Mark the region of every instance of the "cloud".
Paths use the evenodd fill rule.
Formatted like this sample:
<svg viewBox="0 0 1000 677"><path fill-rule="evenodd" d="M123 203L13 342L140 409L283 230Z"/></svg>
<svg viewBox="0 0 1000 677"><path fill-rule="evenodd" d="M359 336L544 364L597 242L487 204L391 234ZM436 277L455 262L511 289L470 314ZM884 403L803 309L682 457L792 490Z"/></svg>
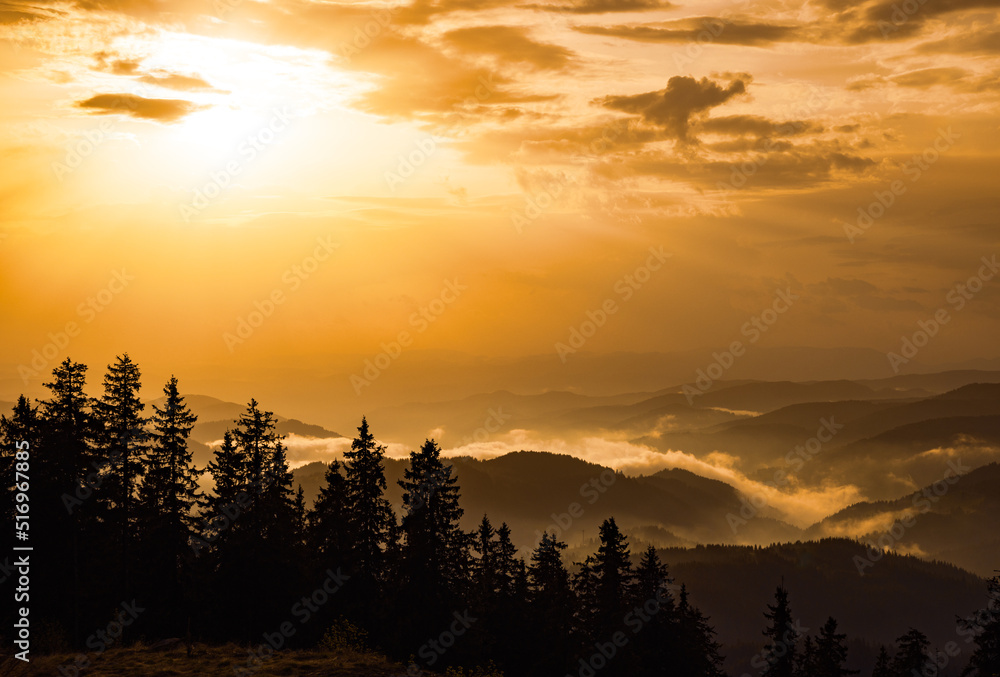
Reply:
<svg viewBox="0 0 1000 677"><path fill-rule="evenodd" d="M88 110L96 114L123 114L142 119L153 120L161 122L173 122L187 115L203 108L189 101L169 99L150 99L130 94L105 94L97 95L85 100L77 102L77 106Z"/></svg>
<svg viewBox="0 0 1000 677"><path fill-rule="evenodd" d="M654 24L606 26L577 26L573 29L583 33L616 37L642 42L663 43L710 43L752 46L762 46L781 41L790 41L800 36L800 30L794 26L734 21L716 17L698 17Z"/></svg>
<svg viewBox="0 0 1000 677"><path fill-rule="evenodd" d="M454 30L445 34L444 38L450 44L468 53L488 54L508 63L523 63L537 69L561 69L568 65L573 54L570 50L558 45L538 42L528 37L526 28L517 26L479 26Z"/></svg>
<svg viewBox="0 0 1000 677"><path fill-rule="evenodd" d="M818 133L823 131L822 126L807 121L797 120L782 122L777 122L761 116L743 115L736 115L708 119L701 122L698 126L699 131L737 136L752 135L759 137L776 136L789 136L812 132Z"/></svg>
<svg viewBox="0 0 1000 677"><path fill-rule="evenodd" d="M474 122L482 107L505 103L539 101L555 98L553 94L536 94L516 91L512 78L494 70L467 63L448 55L416 38L397 35L387 35L380 38L377 44L363 50L346 67L383 75L378 88L362 96L359 102L360 107L370 112L390 118L418 117L422 114L462 112L464 122Z"/></svg>
<svg viewBox="0 0 1000 677"><path fill-rule="evenodd" d="M675 6L665 0L575 0L577 1L545 5L526 5L526 7L549 11L582 14L599 14L619 12L636 12L670 9Z"/></svg>
<svg viewBox="0 0 1000 677"><path fill-rule="evenodd" d="M148 74L139 78L142 82L166 88L182 91L218 91L209 83L200 77L184 75L162 71Z"/></svg>
<svg viewBox="0 0 1000 677"><path fill-rule="evenodd" d="M684 142L689 141L688 135L689 123L692 116L720 105L737 96L745 94L747 82L737 78L724 87L706 77L699 80L689 76L670 77L666 89L632 96L607 96L597 102L608 108L638 115L646 122L661 126L672 137Z"/></svg>

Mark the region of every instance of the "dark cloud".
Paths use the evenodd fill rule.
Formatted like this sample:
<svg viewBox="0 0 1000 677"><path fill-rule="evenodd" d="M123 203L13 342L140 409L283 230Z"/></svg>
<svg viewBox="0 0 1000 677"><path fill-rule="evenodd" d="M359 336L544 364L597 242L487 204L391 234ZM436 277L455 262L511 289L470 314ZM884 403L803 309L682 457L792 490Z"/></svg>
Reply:
<svg viewBox="0 0 1000 677"><path fill-rule="evenodd" d="M688 141L689 124L692 117L724 103L732 98L746 93L746 82L741 79L734 80L724 87L708 78L698 80L688 76L674 76L669 79L666 89L632 96L607 96L597 102L608 108L638 115L646 122L660 126L672 137L684 142Z"/></svg>
<svg viewBox="0 0 1000 677"><path fill-rule="evenodd" d="M692 42L755 46L766 45L781 41L793 41L801 33L797 27L762 23L747 23L714 17L699 17L654 24L605 26L578 26L574 29L583 33L617 37L637 41L659 43L694 43Z"/></svg>
<svg viewBox="0 0 1000 677"><path fill-rule="evenodd" d="M574 53L559 45L537 42L529 37L527 29L517 26L479 26L449 31L444 37L448 43L466 52L492 55L501 60L514 63L523 63L537 69L563 69L570 61Z"/></svg>
<svg viewBox="0 0 1000 677"><path fill-rule="evenodd" d="M527 7L549 11L564 12L582 14L600 14L618 12L629 12L659 10L674 8L673 4L664 0L576 0L576 1L545 5L541 4L527 5Z"/></svg>
<svg viewBox="0 0 1000 677"><path fill-rule="evenodd" d="M153 120L161 122L173 122L204 107L202 107L185 100L161 99L149 99L134 95L121 93L123 94L101 94L77 103L77 106L97 114L123 114L142 119Z"/></svg>
<svg viewBox="0 0 1000 677"><path fill-rule="evenodd" d="M700 122L698 126L699 131L737 136L754 135L759 137L772 136L792 136L810 132L819 133L823 131L822 127L809 121L797 120L778 122L760 116L742 115L734 115L708 119Z"/></svg>

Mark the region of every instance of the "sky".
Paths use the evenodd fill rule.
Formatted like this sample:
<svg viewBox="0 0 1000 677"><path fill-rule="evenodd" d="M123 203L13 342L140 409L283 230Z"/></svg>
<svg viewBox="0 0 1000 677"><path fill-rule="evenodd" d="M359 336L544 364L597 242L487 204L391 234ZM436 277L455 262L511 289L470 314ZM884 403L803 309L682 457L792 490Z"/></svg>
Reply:
<svg viewBox="0 0 1000 677"><path fill-rule="evenodd" d="M705 355L733 346L863 348L885 354L887 375L913 365L999 358L1000 302L997 177L1000 173L1000 12L994 0L746 0L692 3L651 0L415 0L411 3L103 0L14 2L0 4L0 305L2 312L0 399L39 393L53 366L67 356L91 364L93 381L114 356L127 351L156 385L175 372L195 391L247 401L255 383L312 380L312 386L287 383L268 392L365 398L388 381L381 375L416 354L542 361L555 372L584 355L692 352ZM420 400L419 370L410 370L398 389Z"/></svg>

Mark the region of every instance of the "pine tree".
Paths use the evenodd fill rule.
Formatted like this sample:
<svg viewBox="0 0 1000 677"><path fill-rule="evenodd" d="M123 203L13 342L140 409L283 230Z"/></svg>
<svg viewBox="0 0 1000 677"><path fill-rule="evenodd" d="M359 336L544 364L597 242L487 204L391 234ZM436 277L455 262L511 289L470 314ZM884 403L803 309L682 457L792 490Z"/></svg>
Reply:
<svg viewBox="0 0 1000 677"><path fill-rule="evenodd" d="M109 602L116 594L109 591L110 583L104 572L116 564L107 559L108 546L98 530L98 499L93 495L107 478L94 450L98 427L93 414L93 400L84 393L87 366L67 358L53 370L53 381L43 384L52 394L40 403L39 445L32 447L32 530L38 535L33 546L39 554L38 578L49 582L32 597L38 608L50 610L53 621L69 630L73 641L83 641L81 633L92 621L84 611ZM100 585L83 583L100 580Z"/></svg>
<svg viewBox="0 0 1000 677"><path fill-rule="evenodd" d="M145 583L143 596L161 619L160 631L178 634L185 629L191 598L190 592L183 583L185 564L193 556L189 544L195 525L193 509L201 503L202 496L198 486L199 474L194 466L192 453L188 446L188 440L197 418L189 410L178 390L176 378L172 377L163 389L165 400L162 408L154 406L152 443L149 449L147 472L138 493L138 513L141 518L140 530L141 570ZM162 609L182 607L175 613L165 613Z"/></svg>
<svg viewBox="0 0 1000 677"><path fill-rule="evenodd" d="M807 674L817 677L845 677L849 675L859 674L859 670L850 670L845 667L847 660L848 650L846 644L846 634L837 633L837 621L831 616L822 627L815 641L814 659Z"/></svg>
<svg viewBox="0 0 1000 677"><path fill-rule="evenodd" d="M675 663L682 648L678 645L677 610L671 591L673 584L666 565L662 563L654 547L650 545L643 554L635 573L634 608L640 610L631 617L643 623L636 631L636 650L643 674L664 674L665 669L677 670L681 667Z"/></svg>
<svg viewBox="0 0 1000 677"><path fill-rule="evenodd" d="M570 578L562 559L562 552L568 545L543 532L541 540L531 556L531 563L528 569L528 584L527 597L530 611L525 621L530 625L528 653L530 667L527 673L530 677L560 674L569 666L572 653L573 594L570 585Z"/></svg>
<svg viewBox="0 0 1000 677"><path fill-rule="evenodd" d="M891 659L885 646L881 645L874 669L873 668L872 677L893 677L891 666Z"/></svg>
<svg viewBox="0 0 1000 677"><path fill-rule="evenodd" d="M677 605L677 651L678 661L683 668L674 673L682 677L725 677L722 667L721 645L715 640L715 631L701 611L690 603L686 587L682 584Z"/></svg>
<svg viewBox="0 0 1000 677"><path fill-rule="evenodd" d="M425 593L436 591L437 602L449 607L464 588L468 572L467 549L468 539L458 524L464 512L459 503L459 488L451 466L445 466L440 457L440 447L432 440L427 440L418 452L411 452L410 467L404 470L404 478L397 483L403 490L404 512L401 525L405 541L403 553L404 577L415 593L419 588Z"/></svg>
<svg viewBox="0 0 1000 677"><path fill-rule="evenodd" d="M104 394L94 407L102 426L101 437L102 447L109 472L102 489L117 536L117 545L120 556L120 584L123 598L130 593L133 558L133 539L137 524L135 506L135 499L140 480L145 473L149 434L145 427L148 421L143 415L144 406L139 396L141 372L126 353L117 357L116 363L109 365L104 380Z"/></svg>
<svg viewBox="0 0 1000 677"><path fill-rule="evenodd" d="M960 619L959 623L964 632L971 633L975 638L976 648L967 666L962 673L962 677L1000 677L1000 575L996 575L988 581L988 604L967 619Z"/></svg>
<svg viewBox="0 0 1000 677"><path fill-rule="evenodd" d="M382 578L384 562L383 554L395 519L390 504L383 496L387 486L384 474L384 459L385 447L376 444L365 417L358 429L358 437L353 440L350 451L345 452L345 466L353 569L377 581Z"/></svg>
<svg viewBox="0 0 1000 677"><path fill-rule="evenodd" d="M894 677L909 677L914 673L918 675L922 674L930 659L928 651L930 643L926 636L916 629L910 628L908 632L897 639L897 651L892 663L892 673Z"/></svg>
<svg viewBox="0 0 1000 677"><path fill-rule="evenodd" d="M794 624L789 603L787 590L783 586L779 586L775 593L775 605L768 605L768 611L764 615L771 623L763 633L768 639L764 651L767 658L767 664L762 673L770 677L793 677L795 671L797 651L797 644L799 636Z"/></svg>
<svg viewBox="0 0 1000 677"><path fill-rule="evenodd" d="M319 562L319 571L343 566L350 548L348 524L349 511L346 480L341 471L341 462L334 460L326 467L325 484L321 489L312 509L307 515L307 528L309 548Z"/></svg>

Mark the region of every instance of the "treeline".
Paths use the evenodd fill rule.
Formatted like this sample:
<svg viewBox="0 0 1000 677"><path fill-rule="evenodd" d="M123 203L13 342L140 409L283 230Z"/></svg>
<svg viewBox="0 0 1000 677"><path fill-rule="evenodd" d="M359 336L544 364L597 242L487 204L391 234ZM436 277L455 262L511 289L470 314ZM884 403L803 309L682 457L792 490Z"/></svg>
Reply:
<svg viewBox="0 0 1000 677"><path fill-rule="evenodd" d="M403 506L399 516L385 497L384 452L363 418L345 460L330 463L318 499L308 508L301 487L294 487L282 438L275 433L275 417L252 400L203 469L196 468L187 442L196 421L173 378L165 385L163 404L148 411L140 399L141 371L125 354L106 369L101 398L85 395L86 366L67 359L53 371L49 397L33 404L22 395L10 415L1 419L4 524L12 524L16 513L15 463L25 463L30 480L31 618L33 650L83 651L91 661L110 644L175 637L207 642L235 641L249 645L251 657L237 672L248 675L273 651L286 647L338 646L376 648L407 664L409 676L453 666L486 666L513 676L676 675L682 677L722 677L722 658L714 630L651 547L634 560L627 539L611 517L601 525L599 549L569 571L561 553L567 545L546 533L532 552L518 555L506 523L495 527L485 514L475 532L462 531L459 481L432 439L411 454L402 480ZM753 663L759 674L780 677L828 677L850 675L845 639L832 617L815 637L800 637L785 590L779 587L768 611L763 648ZM884 650L874 677L911 677L915 665L920 675L937 660L917 631L910 631L891 655ZM976 649L965 675L981 677L1000 675L1000 618L992 612L974 619ZM214 489L203 493L198 479L209 472ZM1000 606L1000 585L994 578L989 593ZM14 615L4 607L2 628L12 628ZM17 457L17 443L29 442L28 454Z"/></svg>

